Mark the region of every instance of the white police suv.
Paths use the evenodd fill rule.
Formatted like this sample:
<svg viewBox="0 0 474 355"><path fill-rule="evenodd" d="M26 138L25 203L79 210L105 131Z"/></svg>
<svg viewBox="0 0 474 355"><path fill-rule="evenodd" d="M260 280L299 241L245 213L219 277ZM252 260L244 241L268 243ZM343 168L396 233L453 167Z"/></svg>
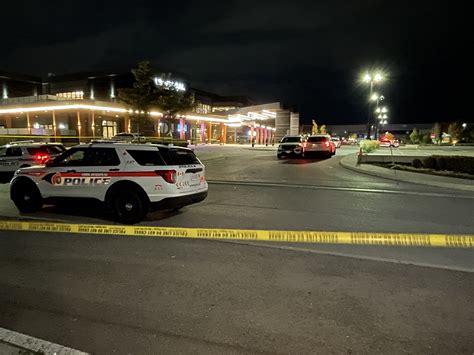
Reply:
<svg viewBox="0 0 474 355"><path fill-rule="evenodd" d="M63 145L59 143L47 143L35 142L31 140L26 141L15 141L0 147L0 175L7 177L9 181L17 169L30 166L41 164L50 159L55 157L65 151L65 149Z"/></svg>
<svg viewBox="0 0 474 355"><path fill-rule="evenodd" d="M21 212L26 213L38 211L45 204L52 204L71 199L94 199L102 202L113 211L115 219L120 222L130 224L140 222L150 209L178 209L203 200L207 197L208 185L205 179L205 167L190 149L178 147L148 144L116 143L92 143L75 146L43 165L20 169L15 174L11 182L10 197Z"/></svg>

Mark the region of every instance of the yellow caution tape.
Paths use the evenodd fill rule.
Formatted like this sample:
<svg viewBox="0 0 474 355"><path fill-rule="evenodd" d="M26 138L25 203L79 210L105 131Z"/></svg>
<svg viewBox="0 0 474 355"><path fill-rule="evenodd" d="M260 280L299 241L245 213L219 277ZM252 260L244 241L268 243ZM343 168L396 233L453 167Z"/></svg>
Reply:
<svg viewBox="0 0 474 355"><path fill-rule="evenodd" d="M102 225L37 222L5 221L0 221L0 230L39 232L47 232L125 236L158 237L201 239L218 239L248 241L264 241L298 243L337 244L366 245L393 246L441 247L462 248L474 248L474 235L419 234L407 233L377 233L353 232L294 231L260 230L228 229L184 228L145 226Z"/></svg>

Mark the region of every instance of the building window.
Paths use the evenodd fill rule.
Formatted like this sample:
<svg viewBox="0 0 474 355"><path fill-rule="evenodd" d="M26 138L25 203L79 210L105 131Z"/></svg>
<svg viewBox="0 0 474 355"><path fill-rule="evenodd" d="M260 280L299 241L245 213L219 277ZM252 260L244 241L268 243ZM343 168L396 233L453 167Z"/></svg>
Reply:
<svg viewBox="0 0 474 355"><path fill-rule="evenodd" d="M56 97L60 98L61 99L81 100L83 99L84 93L83 91L75 91L71 92L68 92L56 93Z"/></svg>
<svg viewBox="0 0 474 355"><path fill-rule="evenodd" d="M211 113L211 105L199 103L196 106L195 111L196 113L205 114Z"/></svg>
<svg viewBox="0 0 474 355"><path fill-rule="evenodd" d="M103 137L106 138L111 138L117 135L118 126L117 122L113 121L104 121L106 120L102 121L102 129Z"/></svg>

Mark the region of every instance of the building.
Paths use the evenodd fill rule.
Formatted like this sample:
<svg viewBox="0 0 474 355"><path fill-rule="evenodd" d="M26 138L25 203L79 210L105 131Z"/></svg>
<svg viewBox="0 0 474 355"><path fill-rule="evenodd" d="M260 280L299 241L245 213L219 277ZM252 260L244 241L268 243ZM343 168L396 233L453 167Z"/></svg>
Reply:
<svg viewBox="0 0 474 355"><path fill-rule="evenodd" d="M62 75L49 74L45 80L27 75L13 74L0 71L0 78L3 96L0 100L0 137L7 139L41 138L66 142L83 142L96 138L109 138L120 132L135 132L130 119L132 111L118 100L118 89L133 86L134 78L131 73L97 72ZM194 111L170 120L157 110L150 111L150 122L141 133L157 137L172 137L176 139L185 139L193 143L250 143L252 136L256 144L269 144L289 133L297 134L299 127L299 116L278 102L258 105L246 96L223 96L194 88L184 79L163 80L159 77L154 77L155 85L173 86L178 90L189 90L195 98L197 105Z"/></svg>

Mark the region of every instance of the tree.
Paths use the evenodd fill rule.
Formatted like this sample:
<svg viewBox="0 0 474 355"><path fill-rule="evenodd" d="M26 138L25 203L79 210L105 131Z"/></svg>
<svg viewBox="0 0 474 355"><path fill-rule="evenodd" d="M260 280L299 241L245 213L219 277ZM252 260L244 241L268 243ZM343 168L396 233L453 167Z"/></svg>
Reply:
<svg viewBox="0 0 474 355"><path fill-rule="evenodd" d="M461 137L463 130L463 128L460 122L454 122L450 124L448 128L448 134L449 134L451 138L451 142L454 144L458 143Z"/></svg>
<svg viewBox="0 0 474 355"><path fill-rule="evenodd" d="M320 134L327 134L326 127L326 125L321 125L319 131Z"/></svg>
<svg viewBox="0 0 474 355"><path fill-rule="evenodd" d="M315 120L312 120L312 127L311 134L313 135L318 134L318 126Z"/></svg>
<svg viewBox="0 0 474 355"><path fill-rule="evenodd" d="M136 125L137 133L140 133L140 127L147 123L149 118L149 112L152 107L156 106L158 94L157 89L154 84L152 79L154 73L148 61L143 61L138 63L137 68L131 70L135 78L135 83L133 84L133 88L123 88L118 90L118 94L119 100L126 104L132 111L130 118L132 122L132 125Z"/></svg>
<svg viewBox="0 0 474 355"><path fill-rule="evenodd" d="M410 137L410 141L414 144L418 144L420 141L420 136L418 131L415 127L409 136Z"/></svg>
<svg viewBox="0 0 474 355"><path fill-rule="evenodd" d="M130 118L133 124L136 125L137 133L140 133L140 127L149 122L149 116L152 109L160 110L167 120L171 120L179 113L185 113L194 107L194 98L190 95L183 92L179 91L173 86L156 85L154 81L156 74L149 61L141 61L132 71L135 78L135 82L132 88L124 88L118 90L118 95L121 102L125 103L131 110ZM161 75L161 80L170 80L171 74Z"/></svg>
<svg viewBox="0 0 474 355"><path fill-rule="evenodd" d="M442 132L441 125L437 122L436 122L432 129L432 133L434 136L434 140L438 145L441 141L441 136Z"/></svg>
<svg viewBox="0 0 474 355"><path fill-rule="evenodd" d="M432 140L430 134L427 134L423 136L422 141L424 144L428 144L432 143Z"/></svg>
<svg viewBox="0 0 474 355"><path fill-rule="evenodd" d="M388 132L386 132L384 136L385 136L385 139L391 142L395 139L394 135L392 133Z"/></svg>

